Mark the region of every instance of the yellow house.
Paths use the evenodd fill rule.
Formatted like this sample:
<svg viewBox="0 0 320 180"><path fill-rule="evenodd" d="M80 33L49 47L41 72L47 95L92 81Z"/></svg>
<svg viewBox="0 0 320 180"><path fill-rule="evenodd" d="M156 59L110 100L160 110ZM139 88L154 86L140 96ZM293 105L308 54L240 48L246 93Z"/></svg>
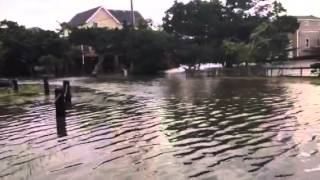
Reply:
<svg viewBox="0 0 320 180"><path fill-rule="evenodd" d="M134 14L135 18L134 19L131 11L123 10L113 10L107 9L101 6L98 7L94 8L77 14L72 18L68 24L69 26L74 27L82 28L91 27L96 27L103 28L103 27L111 29L119 28L120 29L122 28L124 24L131 25L144 20L142 16L139 12L135 11L134 10ZM136 22L133 23L133 18Z"/></svg>
<svg viewBox="0 0 320 180"><path fill-rule="evenodd" d="M68 23L64 24L67 27L64 31L64 37L68 36L70 32L70 28L90 28L95 27L100 28L117 29L115 28L122 29L124 25L133 26L137 25L135 24L145 23L145 20L139 12L135 11L134 12L126 10L115 10L107 9L101 6L76 14ZM81 49L82 55L82 62L83 68L88 62L92 63L90 64L95 63L94 68L92 74L97 74L102 65L104 61L104 58L97 61L97 56L94 50L89 46L81 45L80 47L76 47ZM119 66L119 60L117 55L114 56L114 62L115 66ZM88 59L89 61L85 61ZM134 19L133 17L134 14Z"/></svg>

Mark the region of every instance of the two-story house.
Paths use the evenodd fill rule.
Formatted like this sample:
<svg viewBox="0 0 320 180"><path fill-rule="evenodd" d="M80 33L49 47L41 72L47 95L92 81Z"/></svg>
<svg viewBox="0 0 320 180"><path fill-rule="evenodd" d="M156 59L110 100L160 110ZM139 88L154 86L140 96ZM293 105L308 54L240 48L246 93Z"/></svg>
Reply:
<svg viewBox="0 0 320 180"><path fill-rule="evenodd" d="M121 29L125 25L131 26L132 25L138 25L141 23L146 23L145 19L142 16L139 12L136 11L135 10L133 14L132 11L126 10L115 10L107 9L102 6L98 6L100 7L93 8L77 14L67 23L62 23L61 25L63 28L63 36L66 37L68 36L70 32L70 28L83 28L96 27L100 28L117 29L115 28ZM133 19L133 15L134 13L134 17Z"/></svg>
<svg viewBox="0 0 320 180"><path fill-rule="evenodd" d="M146 23L146 22L140 13L136 11L122 10L115 10L107 9L102 6L97 7L77 14L66 24L67 28L63 31L66 38L70 32L70 27L75 28L93 28L95 27L100 28L117 29L115 28L122 29L125 25L130 26L136 26L142 23ZM81 49L82 53L82 65L88 64L92 63L95 67L93 72L95 75L102 65L104 61L104 59L99 60L99 63L97 60L95 51L89 46L83 45L80 47L76 47ZM113 63L115 68L119 68L119 57L115 54ZM86 61L89 59L91 61Z"/></svg>
<svg viewBox="0 0 320 180"><path fill-rule="evenodd" d="M320 55L320 18L313 16L296 16L297 19L300 24L299 28L294 35L293 40L293 49L295 49L292 55L294 57L303 57Z"/></svg>
<svg viewBox="0 0 320 180"><path fill-rule="evenodd" d="M136 11L134 11L134 18L132 18L133 16L132 12L127 10L115 10L107 9L102 6L101 6L94 8L77 14L69 21L68 25L72 27L84 28L87 27L105 27L111 29L119 28L120 29L122 28L124 24L130 25L140 23L138 22L144 21L144 19L140 13ZM134 24L133 20L135 20Z"/></svg>

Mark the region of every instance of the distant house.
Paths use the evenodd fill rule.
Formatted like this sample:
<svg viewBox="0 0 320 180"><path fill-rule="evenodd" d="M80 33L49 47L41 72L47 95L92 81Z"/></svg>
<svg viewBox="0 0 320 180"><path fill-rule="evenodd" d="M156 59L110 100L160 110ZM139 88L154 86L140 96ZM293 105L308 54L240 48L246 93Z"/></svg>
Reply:
<svg viewBox="0 0 320 180"><path fill-rule="evenodd" d="M131 11L123 10L115 10L107 9L101 6L94 8L77 14L72 18L68 24L71 27L85 28L88 27L94 27L114 29L117 28L122 29L125 24L128 25L132 25L133 23L132 13ZM136 11L134 11L134 16L135 21L134 24L138 24L140 22L144 21L144 19L140 13Z"/></svg>
<svg viewBox="0 0 320 180"><path fill-rule="evenodd" d="M304 57L311 56L320 55L320 18L313 16L296 16L300 25L299 29L298 29L294 35L293 40L293 47L294 51L291 55L291 57Z"/></svg>
<svg viewBox="0 0 320 180"><path fill-rule="evenodd" d="M134 12L126 10L115 10L107 9L102 6L100 6L77 14L67 23L63 24L65 28L63 32L63 37L67 37L70 32L70 28L91 28L95 27L99 28L118 29L122 29L125 25L129 26L136 25L134 26L147 23L143 17L139 12L135 11ZM92 47L84 45L76 47L82 51L82 65L86 64L86 67L91 66L89 71L93 70L93 73L96 74L98 70L103 64L104 58L99 63L97 60L97 56L95 52ZM114 67L118 68L119 64L118 56L116 54L114 57ZM132 17L134 13L134 18Z"/></svg>

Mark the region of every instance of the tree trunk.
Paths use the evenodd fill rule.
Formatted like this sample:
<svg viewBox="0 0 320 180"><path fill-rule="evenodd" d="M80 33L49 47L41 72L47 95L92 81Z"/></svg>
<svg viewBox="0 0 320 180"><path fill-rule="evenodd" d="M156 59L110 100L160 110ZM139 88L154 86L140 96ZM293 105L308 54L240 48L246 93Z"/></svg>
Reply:
<svg viewBox="0 0 320 180"><path fill-rule="evenodd" d="M104 60L104 56L102 55L98 55L98 62L95 66L94 71L93 69L92 75L96 76L99 72L101 68L101 67L103 64Z"/></svg>
<svg viewBox="0 0 320 180"><path fill-rule="evenodd" d="M134 64L132 60L130 62L130 67L129 67L131 74L134 70Z"/></svg>
<svg viewBox="0 0 320 180"><path fill-rule="evenodd" d="M120 67L119 62L119 55L114 55L114 65L113 69L114 67L114 72L118 72L116 71L119 70Z"/></svg>
<svg viewBox="0 0 320 180"><path fill-rule="evenodd" d="M232 68L233 67L233 63L229 61L226 61L226 63L225 67L228 68Z"/></svg>

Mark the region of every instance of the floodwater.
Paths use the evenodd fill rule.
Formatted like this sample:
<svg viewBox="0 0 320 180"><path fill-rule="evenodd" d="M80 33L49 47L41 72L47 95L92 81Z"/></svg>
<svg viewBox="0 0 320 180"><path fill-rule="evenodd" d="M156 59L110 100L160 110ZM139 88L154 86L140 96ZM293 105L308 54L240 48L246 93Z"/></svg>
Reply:
<svg viewBox="0 0 320 180"><path fill-rule="evenodd" d="M73 87L73 104L67 111L66 126L57 130L53 101L54 97L39 96L19 105L9 104L0 106L0 179L35 179L40 180L63 179L74 180L101 179L211 179L215 180L252 179L312 179L317 180L320 174L320 86L312 84L309 80L267 79L190 78L186 80L184 76L174 75L173 76L151 79L113 80L73 79L71 84L79 87Z"/></svg>

